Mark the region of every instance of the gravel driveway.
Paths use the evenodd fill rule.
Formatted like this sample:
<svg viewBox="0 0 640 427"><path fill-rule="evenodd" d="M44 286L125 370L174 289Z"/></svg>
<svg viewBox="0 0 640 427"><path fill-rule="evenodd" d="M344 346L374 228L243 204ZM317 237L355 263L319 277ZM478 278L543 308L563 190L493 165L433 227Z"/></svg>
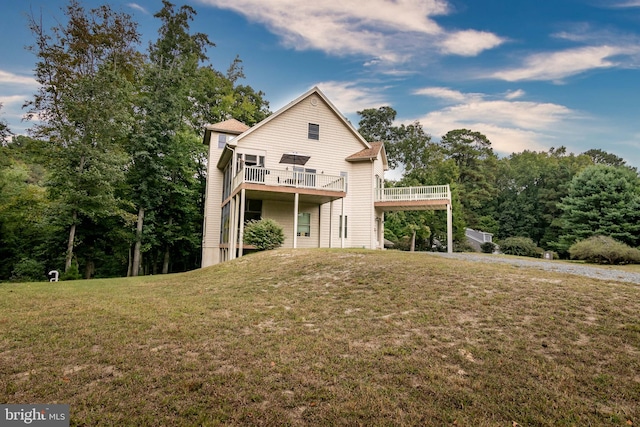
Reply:
<svg viewBox="0 0 640 427"><path fill-rule="evenodd" d="M635 273L612 269L587 265L569 264L563 262L544 260L525 260L517 258L510 258L470 253L455 253L451 254L434 252L426 252L426 254L475 262L511 264L517 266L584 276L598 279L628 282L640 284L640 273Z"/></svg>

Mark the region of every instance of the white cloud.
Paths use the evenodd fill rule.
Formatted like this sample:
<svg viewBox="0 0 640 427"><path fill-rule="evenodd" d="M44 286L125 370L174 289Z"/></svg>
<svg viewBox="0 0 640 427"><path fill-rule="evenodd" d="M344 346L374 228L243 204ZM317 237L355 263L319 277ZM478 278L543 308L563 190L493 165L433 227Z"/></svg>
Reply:
<svg viewBox="0 0 640 427"><path fill-rule="evenodd" d="M128 3L127 6L135 10L137 10L143 13L148 15L149 13L149 11L145 8L142 6L136 3Z"/></svg>
<svg viewBox="0 0 640 427"><path fill-rule="evenodd" d="M610 7L617 8L627 8L640 7L640 0L630 0L626 1L610 4Z"/></svg>
<svg viewBox="0 0 640 427"><path fill-rule="evenodd" d="M502 44L505 40L492 33L473 30L466 30L452 33L447 36L441 44L443 53L454 54L462 56L476 56L483 51L496 47Z"/></svg>
<svg viewBox="0 0 640 427"><path fill-rule="evenodd" d="M462 101L466 100L468 96L458 91L443 87L427 87L429 88L424 88L414 91L414 95L423 95L446 100L455 101Z"/></svg>
<svg viewBox="0 0 640 427"><path fill-rule="evenodd" d="M281 38L286 46L296 49L317 49L335 55L367 55L383 61L396 63L404 61L420 52L424 54L426 49L435 52L440 49L443 53L470 56L476 55L501 43L501 39L490 33L471 30L460 31L449 34L432 18L451 12L447 0L369 0L366 5L356 0L321 0L313 1L285 0L233 0L199 0L204 4L232 10L266 26Z"/></svg>
<svg viewBox="0 0 640 427"><path fill-rule="evenodd" d="M0 96L0 102L3 106L3 110L7 108L9 106L15 106L17 105L22 106L23 103L30 97L26 95L12 95L10 96Z"/></svg>
<svg viewBox="0 0 640 427"><path fill-rule="evenodd" d="M5 84L27 86L37 86L38 84L36 80L31 76L23 76L2 70L0 70L0 84Z"/></svg>
<svg viewBox="0 0 640 427"><path fill-rule="evenodd" d="M525 92L523 90L519 89L518 90L512 91L507 92L505 96L506 99L510 100L520 98L524 96L525 94Z"/></svg>
<svg viewBox="0 0 640 427"><path fill-rule="evenodd" d="M377 91L372 89L359 86L358 83L352 82L327 81L318 83L317 85L321 91L325 94L342 114L347 115L353 114L361 110L368 108L377 108L388 104L382 95Z"/></svg>
<svg viewBox="0 0 640 427"><path fill-rule="evenodd" d="M522 67L493 73L490 77L508 81L541 80L547 80L558 81L566 77L582 73L592 69L611 68L620 65L620 61L615 58L621 55L628 55L637 53L637 49L617 46L606 46L590 46L549 53L534 54L526 58Z"/></svg>
<svg viewBox="0 0 640 427"><path fill-rule="evenodd" d="M427 114L419 119L427 131L435 136L441 136L453 129L466 128L481 132L489 138L495 151L504 155L525 150L543 150L550 145L554 145L554 140L558 124L576 118L577 114L566 107L555 104L511 100L524 96L524 91L517 91L506 94L505 99L487 99L492 97L479 94L466 94L443 88L423 88L416 94L461 101L453 105Z"/></svg>

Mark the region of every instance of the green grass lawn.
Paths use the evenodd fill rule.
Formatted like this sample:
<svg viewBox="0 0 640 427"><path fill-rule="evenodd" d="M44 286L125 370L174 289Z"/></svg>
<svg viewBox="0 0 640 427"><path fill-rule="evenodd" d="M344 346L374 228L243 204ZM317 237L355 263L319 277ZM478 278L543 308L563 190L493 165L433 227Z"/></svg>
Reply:
<svg viewBox="0 0 640 427"><path fill-rule="evenodd" d="M50 283L0 284L0 403L70 403L72 425L352 425L565 426L640 425L640 286L502 265L465 262L416 253L355 250L278 250L247 256L231 262L185 274L136 278Z"/></svg>

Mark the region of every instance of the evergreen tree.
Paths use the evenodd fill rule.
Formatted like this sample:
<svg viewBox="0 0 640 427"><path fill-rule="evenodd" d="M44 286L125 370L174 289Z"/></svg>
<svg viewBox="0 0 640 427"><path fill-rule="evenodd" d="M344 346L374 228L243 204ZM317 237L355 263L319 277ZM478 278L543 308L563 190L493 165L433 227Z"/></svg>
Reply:
<svg viewBox="0 0 640 427"><path fill-rule="evenodd" d="M573 178L570 185L568 194L561 203L563 227L558 249L565 251L574 243L596 235L607 236L636 248L640 245L640 179L637 174L627 168L602 165L596 165L587 168Z"/></svg>

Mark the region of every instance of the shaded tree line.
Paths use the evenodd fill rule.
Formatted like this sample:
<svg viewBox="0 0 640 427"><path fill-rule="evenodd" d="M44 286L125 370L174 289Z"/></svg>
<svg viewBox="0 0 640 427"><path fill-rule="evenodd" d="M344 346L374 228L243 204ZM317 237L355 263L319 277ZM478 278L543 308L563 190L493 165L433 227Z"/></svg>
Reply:
<svg viewBox="0 0 640 427"><path fill-rule="evenodd" d="M486 135L467 129L457 129L448 132L437 141L432 140L419 122L406 125L394 125L396 113L390 106L360 111L359 131L369 141L384 140L391 167L403 166L404 170L400 180L384 184L397 187L451 184L455 250L468 250L464 233L466 227L492 233L498 241L513 237L529 238L536 247L557 252L566 258L573 243L598 235L607 236L635 248L640 246L640 179L636 169L627 165L624 159L600 149L592 149L578 155L568 152L563 146L545 152L523 151L500 159L494 152ZM421 250L444 250L440 242L446 242L446 219L443 213L431 211L393 212L385 214L385 237L404 250L412 245Z"/></svg>
<svg viewBox="0 0 640 427"><path fill-rule="evenodd" d="M30 129L30 136L18 136L7 142L10 131L4 121L0 122L0 135L3 139L0 158L0 280L44 279L50 269L64 270L64 277L102 277L175 272L199 267L203 217L206 153L201 140L202 125L236 117L251 125L271 114L263 93L238 83L244 77L241 60L237 57L223 74L210 64L206 50L215 46L205 34L189 30L197 12L190 6L178 7L167 0L163 0L162 9L154 15L159 24L158 38L143 51L137 25L128 14L115 11L107 5L88 10L77 0L71 0L63 10L65 19L48 29L40 17L30 16L28 22L35 41L29 48L37 59L35 73L40 88L26 104L29 117L37 120Z"/></svg>

